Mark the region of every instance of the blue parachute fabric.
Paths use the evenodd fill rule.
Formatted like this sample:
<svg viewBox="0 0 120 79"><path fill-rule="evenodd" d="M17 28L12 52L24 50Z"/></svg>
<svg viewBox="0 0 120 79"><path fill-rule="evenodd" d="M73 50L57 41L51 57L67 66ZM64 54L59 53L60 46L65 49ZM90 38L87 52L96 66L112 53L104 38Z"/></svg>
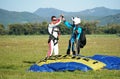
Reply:
<svg viewBox="0 0 120 79"><path fill-rule="evenodd" d="M47 72L62 71L71 71L78 70L83 71L94 70L92 68L82 63L76 62L69 62L71 61L66 62L62 61L63 62L54 62L42 64L33 64L29 69L29 71L38 72ZM95 60L96 60L105 64L105 68L104 66L105 69L114 70L120 70L120 57L114 56L100 55L95 55L88 58Z"/></svg>
<svg viewBox="0 0 120 79"><path fill-rule="evenodd" d="M53 72L55 70L53 70L46 65L48 64L45 64L41 66L40 66L36 64L32 65L29 69L30 71L37 72Z"/></svg>
<svg viewBox="0 0 120 79"><path fill-rule="evenodd" d="M111 70L120 70L120 57L114 56L100 55L95 55L91 57L91 58L102 62L106 64L105 68Z"/></svg>
<svg viewBox="0 0 120 79"><path fill-rule="evenodd" d="M48 72L61 71L67 71L65 70L70 71L79 70L84 71L93 70L91 68L83 64L74 62L64 62L66 63L62 62L59 62L55 63L45 64L41 66L39 66L36 64L32 65L29 70L35 72Z"/></svg>
<svg viewBox="0 0 120 79"><path fill-rule="evenodd" d="M56 71L66 71L66 70L70 71L79 70L84 71L93 70L91 68L81 63L71 62L64 62L66 63L62 62L57 62L59 63L52 63L48 65L49 67L50 68L51 68Z"/></svg>

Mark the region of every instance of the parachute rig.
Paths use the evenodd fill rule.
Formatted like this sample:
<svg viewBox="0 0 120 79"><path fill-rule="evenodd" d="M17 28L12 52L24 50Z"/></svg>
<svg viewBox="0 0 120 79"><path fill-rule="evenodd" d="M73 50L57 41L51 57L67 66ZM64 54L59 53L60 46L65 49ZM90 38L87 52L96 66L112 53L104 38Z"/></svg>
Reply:
<svg viewBox="0 0 120 79"><path fill-rule="evenodd" d="M113 56L99 55L95 55L91 57L79 56L74 57L74 58L70 55L63 55L65 56L59 55L55 55L57 56L51 56L48 58L41 59L41 60L34 64L29 68L29 71L38 72L48 72L63 71L73 71L78 70L83 71L94 70L94 71L103 69L107 69L114 70L112 69L119 70L120 70L120 57Z"/></svg>

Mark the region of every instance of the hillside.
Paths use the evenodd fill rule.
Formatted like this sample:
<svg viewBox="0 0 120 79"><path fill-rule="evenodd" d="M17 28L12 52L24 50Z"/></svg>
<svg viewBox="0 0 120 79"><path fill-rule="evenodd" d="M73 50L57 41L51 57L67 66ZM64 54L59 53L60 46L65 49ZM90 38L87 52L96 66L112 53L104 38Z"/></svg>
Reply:
<svg viewBox="0 0 120 79"><path fill-rule="evenodd" d="M120 10L106 8L104 7L96 7L96 8L84 10L85 11L75 12L68 12L52 8L40 8L35 11L34 14L36 14L47 19L48 20L49 20L48 17L49 19L52 15L59 16L60 14L64 14L66 19L69 20L70 20L70 17L73 16L77 16L81 18L83 20L87 20L91 21L92 20L96 20L100 21L100 26L101 24L104 25L108 23L111 23L112 20L112 23L119 23L120 21L120 19L116 18L113 17L119 17L119 15L116 15L120 13Z"/></svg>
<svg viewBox="0 0 120 79"><path fill-rule="evenodd" d="M64 15L67 20L72 20L70 19L72 15L73 16L77 16L81 18L83 20L90 20L88 21L95 20L99 20L100 22L100 24L104 25L108 23L119 23L120 21L120 19L116 17L119 17L120 10L110 9L103 7L96 7L96 8L84 10L85 11L75 12L68 12L60 10L53 8L40 8L36 10L36 11L32 13L28 12L20 12L10 11L2 9L0 9L0 23L5 25L6 27L9 24L16 23L20 23L35 22L50 21L50 17L53 15L58 16L61 14L65 14Z"/></svg>
<svg viewBox="0 0 120 79"><path fill-rule="evenodd" d="M110 24L114 24L112 23L117 24L115 23L120 24L120 12L119 14L107 16L99 19L100 23L100 25L105 25L106 23Z"/></svg>
<svg viewBox="0 0 120 79"><path fill-rule="evenodd" d="M85 11L75 12L68 12L56 9L52 8L40 8L35 11L34 14L36 14L43 17L49 17L53 15L59 16L57 15L63 14L67 16L93 16L100 17L112 15L120 13L120 10L111 9L103 7L96 7L96 8L84 10Z"/></svg>
<svg viewBox="0 0 120 79"><path fill-rule="evenodd" d="M67 12L53 8L40 8L38 9L33 13L36 14L42 17L50 17L54 15L59 15L63 13L64 14L68 13Z"/></svg>
<svg viewBox="0 0 120 79"><path fill-rule="evenodd" d="M112 9L107 8L103 7L95 7L97 8L89 9L85 10L80 12L81 15L94 16L98 16L102 17L105 16L114 15L120 13L120 10Z"/></svg>
<svg viewBox="0 0 120 79"><path fill-rule="evenodd" d="M34 22L42 21L43 19L39 16L29 12L21 12L9 11L1 9L0 10L0 23L4 24L5 25L13 23L21 23Z"/></svg>

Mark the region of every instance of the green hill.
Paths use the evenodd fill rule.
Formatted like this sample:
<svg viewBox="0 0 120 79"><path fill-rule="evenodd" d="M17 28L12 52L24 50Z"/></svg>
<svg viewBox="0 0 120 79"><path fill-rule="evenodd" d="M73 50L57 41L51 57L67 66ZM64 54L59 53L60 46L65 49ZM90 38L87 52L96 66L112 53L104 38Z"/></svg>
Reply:
<svg viewBox="0 0 120 79"><path fill-rule="evenodd" d="M100 23L100 25L113 24L120 24L120 12L119 14L107 16L99 19Z"/></svg>
<svg viewBox="0 0 120 79"><path fill-rule="evenodd" d="M1 9L0 10L0 23L5 25L6 27L8 24L15 23L21 23L34 22L42 22L40 21L44 19L39 16L32 13L26 12L21 12L9 11Z"/></svg>
<svg viewBox="0 0 120 79"><path fill-rule="evenodd" d="M83 20L90 20L88 21L96 20L100 21L100 24L98 25L105 25L109 23L119 23L120 21L120 10L110 9L103 7L96 7L98 8L88 9L83 11L77 12L68 12L52 8L40 8L34 12L33 13L27 12L21 12L9 11L1 9L0 10L0 24L4 24L4 25L6 28L8 24L17 23L21 23L36 22L48 21L48 22L50 21L50 17L53 15L58 16L61 14L64 14L66 19L69 21L71 21L71 17L73 16L77 16L81 18Z"/></svg>

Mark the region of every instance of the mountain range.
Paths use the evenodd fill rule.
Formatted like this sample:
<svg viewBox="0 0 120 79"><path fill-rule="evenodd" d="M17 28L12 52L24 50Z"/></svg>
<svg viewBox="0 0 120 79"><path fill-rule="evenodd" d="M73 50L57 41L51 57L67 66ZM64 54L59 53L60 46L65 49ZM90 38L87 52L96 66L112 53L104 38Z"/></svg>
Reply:
<svg viewBox="0 0 120 79"><path fill-rule="evenodd" d="M69 16L97 16L102 17L100 16L104 17L103 16L113 15L119 13L120 13L120 10L111 9L103 7L96 7L96 8L84 10L85 11L75 12L68 12L60 10L53 8L40 8L33 13L36 14L40 16L46 16L49 17L47 16L58 15L63 14Z"/></svg>
<svg viewBox="0 0 120 79"><path fill-rule="evenodd" d="M104 7L96 7L96 8L84 10L85 11L73 12L65 12L67 11L60 10L53 8L40 8L38 9L34 12L33 13L29 12L22 12L10 11L2 9L0 9L0 23L5 25L6 27L9 24L16 23L20 23L35 22L50 21L50 17L54 15L57 16L61 15L59 14L64 14L65 18L69 20L71 19L69 18L73 16L77 16L79 17L83 20L99 20L100 22L100 24L104 25L108 23L120 23L120 10L106 8Z"/></svg>

